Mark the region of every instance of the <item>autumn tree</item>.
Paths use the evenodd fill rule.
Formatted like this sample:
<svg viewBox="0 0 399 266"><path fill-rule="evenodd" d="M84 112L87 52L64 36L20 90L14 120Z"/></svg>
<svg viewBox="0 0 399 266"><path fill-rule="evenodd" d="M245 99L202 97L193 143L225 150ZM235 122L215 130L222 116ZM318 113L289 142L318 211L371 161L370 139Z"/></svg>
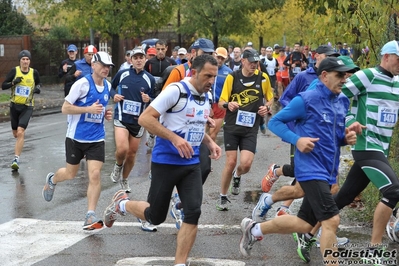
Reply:
<svg viewBox="0 0 399 266"><path fill-rule="evenodd" d="M215 46L218 46L219 38L221 36L226 36L234 34L241 35L247 35L253 31L254 23L250 18L251 14L259 10L265 10L270 9L284 2L283 0L255 0L251 1L243 0L232 0L228 1L222 0L204 0L200 1L194 0L186 0L181 3L180 7L182 18L182 23L179 29L180 32L192 35L196 34L202 37L211 37Z"/></svg>
<svg viewBox="0 0 399 266"><path fill-rule="evenodd" d="M35 8L40 24L48 23L52 24L67 25L75 30L73 31L79 36L87 38L91 28L104 39L112 39L112 54L116 65L120 65L119 58L119 41L121 37L134 37L141 36L149 29L156 28L169 22L173 9L176 4L177 0L100 0L96 1L66 0L62 1L56 0L29 0L30 4Z"/></svg>

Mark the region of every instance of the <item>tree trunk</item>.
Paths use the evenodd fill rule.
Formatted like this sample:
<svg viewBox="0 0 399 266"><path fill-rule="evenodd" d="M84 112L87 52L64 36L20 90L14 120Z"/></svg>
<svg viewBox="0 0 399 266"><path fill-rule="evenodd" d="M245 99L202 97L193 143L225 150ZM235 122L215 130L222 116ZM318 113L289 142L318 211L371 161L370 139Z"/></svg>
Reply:
<svg viewBox="0 0 399 266"><path fill-rule="evenodd" d="M120 39L119 34L112 34L112 39L111 50L112 60L115 67L113 67L112 72L112 76L116 76L115 75L119 69L119 67L122 63L120 59L120 55L119 51L121 50L119 49L120 43Z"/></svg>

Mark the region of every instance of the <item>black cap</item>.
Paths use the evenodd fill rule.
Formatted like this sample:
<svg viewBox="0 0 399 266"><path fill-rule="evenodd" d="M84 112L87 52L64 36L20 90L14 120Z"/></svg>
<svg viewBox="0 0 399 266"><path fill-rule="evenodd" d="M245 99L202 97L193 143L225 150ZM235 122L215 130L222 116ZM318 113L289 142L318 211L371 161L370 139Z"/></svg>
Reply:
<svg viewBox="0 0 399 266"><path fill-rule="evenodd" d="M352 70L353 68L346 65L345 64L341 59L334 57L328 57L324 59L323 59L320 64L317 70L317 74L319 75L324 71L330 72L334 71L341 72L347 72Z"/></svg>
<svg viewBox="0 0 399 266"><path fill-rule="evenodd" d="M320 54L324 54L328 56L333 56L338 57L340 54L334 51L334 49L330 46L326 45L322 45L320 46L316 49L316 53Z"/></svg>
<svg viewBox="0 0 399 266"><path fill-rule="evenodd" d="M260 61L260 58L258 52L254 49L245 49L243 53L242 58L247 58L249 62L255 62Z"/></svg>
<svg viewBox="0 0 399 266"><path fill-rule="evenodd" d="M27 50L23 50L19 53L18 58L20 60L22 59L20 58L27 57L30 59L31 59L31 53Z"/></svg>

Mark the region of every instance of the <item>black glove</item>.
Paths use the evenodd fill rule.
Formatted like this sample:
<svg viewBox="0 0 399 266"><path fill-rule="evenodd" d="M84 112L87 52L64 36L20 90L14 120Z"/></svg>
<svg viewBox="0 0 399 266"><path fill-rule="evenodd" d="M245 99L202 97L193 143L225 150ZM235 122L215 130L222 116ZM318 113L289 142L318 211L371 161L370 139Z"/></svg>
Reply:
<svg viewBox="0 0 399 266"><path fill-rule="evenodd" d="M12 84L13 82L13 85L15 85L21 82L23 78L24 77L17 77L13 80Z"/></svg>
<svg viewBox="0 0 399 266"><path fill-rule="evenodd" d="M41 91L40 88L42 86L38 85L34 88L34 89L33 93L38 94L40 94Z"/></svg>

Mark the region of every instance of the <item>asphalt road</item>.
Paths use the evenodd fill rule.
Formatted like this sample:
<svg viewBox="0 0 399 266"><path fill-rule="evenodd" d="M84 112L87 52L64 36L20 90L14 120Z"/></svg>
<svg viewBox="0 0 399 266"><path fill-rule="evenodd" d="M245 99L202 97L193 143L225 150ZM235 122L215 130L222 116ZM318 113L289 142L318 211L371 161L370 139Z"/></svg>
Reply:
<svg viewBox="0 0 399 266"><path fill-rule="evenodd" d="M86 195L87 186L86 167L84 162L76 179L58 184L52 202L45 202L41 194L47 173L65 165L64 143L66 128L66 117L60 113L32 118L26 133L26 140L18 173L12 173L9 165L13 157L14 140L11 133L9 122L0 123L0 195L2 203L0 209L0 265L35 265L39 266L62 265L172 265L175 250L177 230L171 217L158 227L158 232L144 232L139 228L136 218L131 215L119 218L112 228L89 233L81 230L87 206ZM289 146L274 135L260 135L258 137L258 148L251 171L243 177L241 195L229 197L232 202L232 209L227 212L216 211L215 205L219 195L220 175L224 165L225 157L213 162L213 170L204 186L204 194L200 227L195 244L190 255L191 266L202 265L278 265L293 266L305 264L297 257L296 244L290 235L269 235L255 245L250 258L244 258L239 251L239 242L241 235L239 224L244 217L249 216L260 194L260 181L270 164L274 162L281 164L288 162ZM151 156L142 140L134 170L130 173L131 199L146 200L149 184L148 174ZM107 122L106 159L102 173L102 192L96 212L100 217L120 185L112 183L109 177L114 161L114 147L112 123ZM370 229L343 218L339 235L349 237L355 248L364 248L369 241ZM308 265L322 265L322 259L318 248L312 248L312 260ZM283 177L273 186L272 193L279 187L290 183L290 178ZM280 204L276 204L274 209L269 212L269 218L274 217L275 210ZM389 249L397 248L397 244L389 243ZM222 146L222 133L218 137L218 143ZM294 208L298 207L301 202L296 202Z"/></svg>

